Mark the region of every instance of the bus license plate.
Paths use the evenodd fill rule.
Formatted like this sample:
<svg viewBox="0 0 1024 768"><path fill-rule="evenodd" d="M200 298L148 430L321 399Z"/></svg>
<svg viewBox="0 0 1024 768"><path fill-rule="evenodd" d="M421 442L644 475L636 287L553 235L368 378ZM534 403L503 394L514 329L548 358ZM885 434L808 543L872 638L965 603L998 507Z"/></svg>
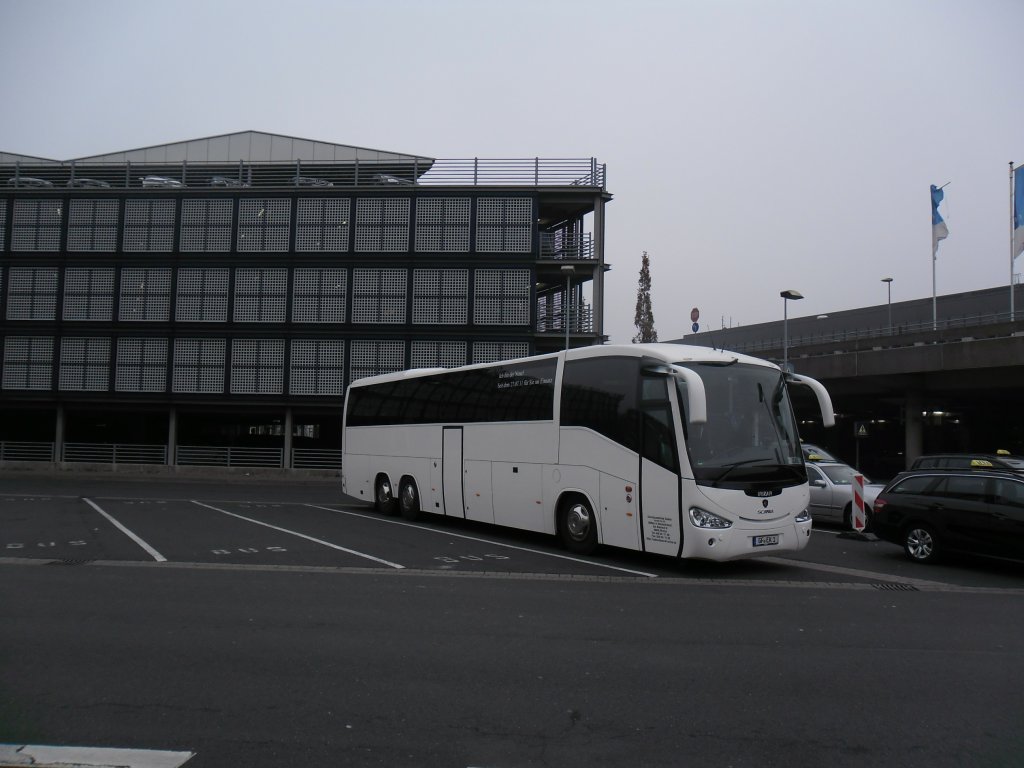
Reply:
<svg viewBox="0 0 1024 768"><path fill-rule="evenodd" d="M753 536L753 546L755 547L775 545L779 545L779 534L773 534L769 535Z"/></svg>

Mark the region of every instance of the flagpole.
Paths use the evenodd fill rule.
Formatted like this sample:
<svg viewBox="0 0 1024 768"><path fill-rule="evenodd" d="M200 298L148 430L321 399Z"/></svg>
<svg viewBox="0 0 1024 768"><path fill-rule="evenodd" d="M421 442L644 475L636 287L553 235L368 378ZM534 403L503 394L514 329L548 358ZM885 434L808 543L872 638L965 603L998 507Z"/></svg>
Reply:
<svg viewBox="0 0 1024 768"><path fill-rule="evenodd" d="M937 302L936 298L937 292L936 273L937 251L937 242L935 238L935 223L933 219L932 224L932 235L933 255L932 272L933 294L932 298L933 318L933 331L937 331ZM934 197L932 197L933 215L937 209L937 205L934 201ZM934 190L934 184L931 188Z"/></svg>
<svg viewBox="0 0 1024 768"><path fill-rule="evenodd" d="M947 182L938 188L931 184L932 219L932 233L933 255L932 273L933 291L933 331L937 329L937 293L936 272L937 252L938 242L948 236L948 229L938 210L938 206L943 197L940 191L951 183ZM942 234L937 237L936 226L942 224Z"/></svg>

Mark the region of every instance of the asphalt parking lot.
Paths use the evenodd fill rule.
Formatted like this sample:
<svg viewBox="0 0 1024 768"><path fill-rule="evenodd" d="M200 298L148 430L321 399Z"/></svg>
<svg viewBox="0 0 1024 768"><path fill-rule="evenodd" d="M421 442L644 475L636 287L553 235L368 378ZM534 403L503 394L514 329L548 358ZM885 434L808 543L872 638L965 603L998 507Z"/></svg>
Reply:
<svg viewBox="0 0 1024 768"><path fill-rule="evenodd" d="M687 562L612 549L601 549L592 557L577 557L561 549L552 537L432 516L416 523L377 514L371 507L341 495L337 481L246 478L133 478L94 474L0 475L0 560L9 563L49 563L75 565L131 564L194 567L362 570L490 575L513 577L786 581L790 583L903 586L913 588L988 588L1024 590L1024 569L1019 564L984 561L924 567L905 561L898 547L882 542L848 541L833 527L818 527L806 551L734 563Z"/></svg>
<svg viewBox="0 0 1024 768"><path fill-rule="evenodd" d="M0 742L32 751L66 748L156 750L190 766L367 765L764 765L766 756L784 754L792 766L928 765L932 768L1010 764L1003 757L1020 754L1020 599L1024 594L1021 564L959 561L924 567L907 561L897 546L843 537L836 528L816 528L809 547L800 553L726 563L682 561L607 548L585 558L570 555L550 537L434 517L413 525L340 496L338 482L255 478L132 478L74 473L22 476L0 473L0 608L6 619L0 641ZM792 727L779 731L778 712L784 712ZM737 741L736 731L765 735ZM964 760L966 749L988 761Z"/></svg>

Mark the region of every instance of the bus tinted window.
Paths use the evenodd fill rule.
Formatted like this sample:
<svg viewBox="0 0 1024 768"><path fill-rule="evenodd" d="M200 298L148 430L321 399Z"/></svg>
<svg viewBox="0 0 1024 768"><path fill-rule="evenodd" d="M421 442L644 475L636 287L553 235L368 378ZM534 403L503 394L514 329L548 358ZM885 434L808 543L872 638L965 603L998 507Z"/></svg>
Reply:
<svg viewBox="0 0 1024 768"><path fill-rule="evenodd" d="M347 421L348 426L366 426L382 424L466 423L471 422L553 420L554 383L557 361L546 360L496 365L487 368L456 371L362 386L352 386L349 395Z"/></svg>
<svg viewBox="0 0 1024 768"><path fill-rule="evenodd" d="M593 430L632 450L639 452L639 415L637 400L640 364L639 358L608 357L568 361L565 365L561 405L561 426L582 426Z"/></svg>

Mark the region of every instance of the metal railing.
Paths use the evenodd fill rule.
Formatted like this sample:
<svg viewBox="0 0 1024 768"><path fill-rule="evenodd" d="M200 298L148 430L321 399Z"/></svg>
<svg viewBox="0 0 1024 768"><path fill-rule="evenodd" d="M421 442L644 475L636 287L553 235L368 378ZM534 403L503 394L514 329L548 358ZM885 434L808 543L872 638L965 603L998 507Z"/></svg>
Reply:
<svg viewBox="0 0 1024 768"><path fill-rule="evenodd" d="M167 458L167 447L162 445L77 443L64 443L61 460L65 462L78 462L124 464L166 464Z"/></svg>
<svg viewBox="0 0 1024 768"><path fill-rule="evenodd" d="M163 194L170 190L184 188L306 187L310 188L372 186L402 189L419 185L436 186L561 186L605 189L607 167L593 158L484 158L438 159L412 157L408 159L376 160L257 162L131 162L21 161L0 164L0 184L27 190L44 190L70 187L79 190L100 190L114 188L150 188Z"/></svg>
<svg viewBox="0 0 1024 768"><path fill-rule="evenodd" d="M542 304L538 306L536 328L536 332L540 333L551 332L564 332L566 328L566 316L561 309L549 310ZM585 304L581 306L572 306L568 313L569 333L591 333L593 329L593 311L590 305Z"/></svg>
<svg viewBox="0 0 1024 768"><path fill-rule="evenodd" d="M0 441L0 461L30 461L53 462L55 454L55 444L51 442Z"/></svg>
<svg viewBox="0 0 1024 768"><path fill-rule="evenodd" d="M566 260L587 260L595 258L592 233L583 233L578 235L562 233L540 233L540 257L545 259Z"/></svg>
<svg viewBox="0 0 1024 768"><path fill-rule="evenodd" d="M260 467L282 468L283 448L258 448L223 446L178 446L176 450L176 464L182 466Z"/></svg>
<svg viewBox="0 0 1024 768"><path fill-rule="evenodd" d="M293 449L291 467L295 469L340 469L342 464L342 451L325 449Z"/></svg>
<svg viewBox="0 0 1024 768"><path fill-rule="evenodd" d="M493 159L487 158L468 158L464 159L436 159L429 170L417 182L424 185L507 186L573 186L605 188L606 166L597 162L596 158L571 159L525 158Z"/></svg>
<svg viewBox="0 0 1024 768"><path fill-rule="evenodd" d="M867 340L883 340L936 331L945 331L1011 323L1009 312L979 315L940 319L934 323L930 320L910 323L901 322L890 325L805 334L793 333L791 323L788 344L790 350L796 347ZM746 353L782 349L784 339L780 336L771 338L736 344L729 342L727 338L723 339L723 345L733 351ZM1018 320L1024 319L1024 313L1018 313Z"/></svg>
<svg viewBox="0 0 1024 768"><path fill-rule="evenodd" d="M163 445L82 443L64 443L60 461L71 463L128 464L167 465L168 447ZM260 467L282 468L283 450L274 448L256 448L225 446L178 446L176 450L176 463L183 466ZM0 462L29 461L51 463L58 461L56 444L52 442L0 441ZM342 451L338 449L292 449L290 467L294 469L319 470L340 470L342 462Z"/></svg>

